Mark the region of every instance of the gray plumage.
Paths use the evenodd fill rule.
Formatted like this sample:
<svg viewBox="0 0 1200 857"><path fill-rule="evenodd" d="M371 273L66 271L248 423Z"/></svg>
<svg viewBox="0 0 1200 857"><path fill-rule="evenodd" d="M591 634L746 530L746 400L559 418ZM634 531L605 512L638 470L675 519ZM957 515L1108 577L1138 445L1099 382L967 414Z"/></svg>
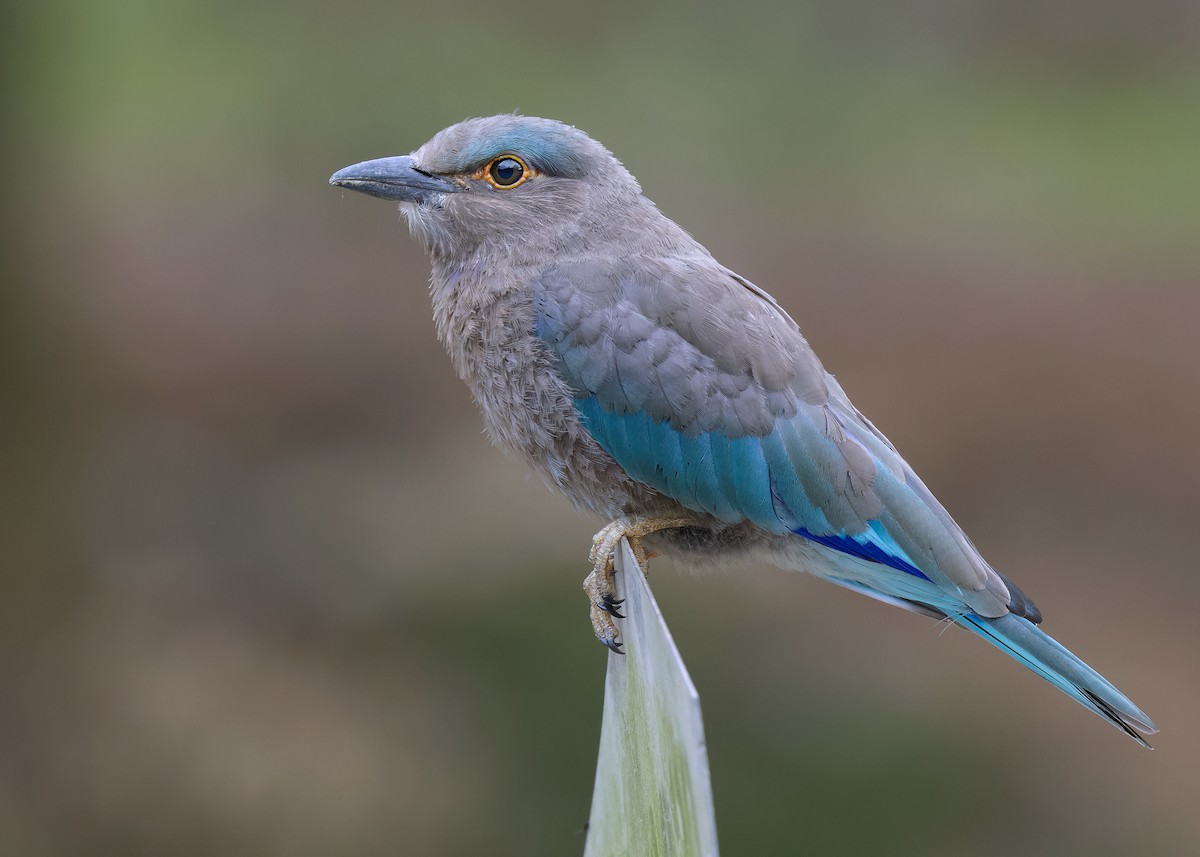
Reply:
<svg viewBox="0 0 1200 857"><path fill-rule="evenodd" d="M436 328L458 374L470 387L492 440L523 458L575 504L605 520L635 517L690 521L645 537L650 546L697 564L749 557L811 573L914 612L955 618L1128 732L1153 730L1146 716L1107 682L1081 687L1079 676L1050 660L1037 608L1009 580L993 569L885 437L855 407L817 358L795 323L769 294L718 263L707 250L642 196L636 180L603 146L574 128L542 118L500 116L463 122L441 132L409 156L366 162L334 174L333 183L399 201L412 230L432 258L431 290ZM1019 619L1020 633L1005 632Z"/></svg>

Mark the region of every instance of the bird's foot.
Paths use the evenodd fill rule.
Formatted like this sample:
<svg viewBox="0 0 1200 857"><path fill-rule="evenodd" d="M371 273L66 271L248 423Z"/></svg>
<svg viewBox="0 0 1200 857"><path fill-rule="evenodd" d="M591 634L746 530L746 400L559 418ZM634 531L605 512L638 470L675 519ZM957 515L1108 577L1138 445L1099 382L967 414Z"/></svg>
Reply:
<svg viewBox="0 0 1200 857"><path fill-rule="evenodd" d="M650 556L641 541L643 537L660 530L695 525L695 520L688 518L657 518L623 517L611 522L598 532L594 538L589 558L593 566L591 573L584 580L583 587L591 603L591 621L598 640L615 653L624 654L613 618L625 618L619 609L624 600L616 598L614 557L621 538L627 539L643 575L648 572L648 561Z"/></svg>

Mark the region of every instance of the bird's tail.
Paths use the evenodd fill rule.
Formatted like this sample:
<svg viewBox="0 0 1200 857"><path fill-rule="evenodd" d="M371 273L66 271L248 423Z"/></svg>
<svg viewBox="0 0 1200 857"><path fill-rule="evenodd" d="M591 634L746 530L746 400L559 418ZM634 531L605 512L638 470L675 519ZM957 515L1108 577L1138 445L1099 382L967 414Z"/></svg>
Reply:
<svg viewBox="0 0 1200 857"><path fill-rule="evenodd" d="M1158 731L1147 715L1113 685L1051 637L1027 620L1012 614L993 619L971 614L955 616L956 622L1005 652L1081 704L1108 721L1144 746L1150 746L1139 733L1152 734Z"/></svg>

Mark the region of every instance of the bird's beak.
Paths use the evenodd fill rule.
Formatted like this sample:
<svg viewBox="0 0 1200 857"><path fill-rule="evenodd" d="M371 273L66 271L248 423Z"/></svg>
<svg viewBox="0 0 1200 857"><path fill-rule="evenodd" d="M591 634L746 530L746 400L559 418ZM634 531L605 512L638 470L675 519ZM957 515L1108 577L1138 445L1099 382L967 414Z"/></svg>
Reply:
<svg viewBox="0 0 1200 857"><path fill-rule="evenodd" d="M361 192L380 198L418 203L426 202L434 195L458 192L461 187L445 179L418 169L411 156L397 156L366 161L345 168L333 174L329 180L331 185Z"/></svg>

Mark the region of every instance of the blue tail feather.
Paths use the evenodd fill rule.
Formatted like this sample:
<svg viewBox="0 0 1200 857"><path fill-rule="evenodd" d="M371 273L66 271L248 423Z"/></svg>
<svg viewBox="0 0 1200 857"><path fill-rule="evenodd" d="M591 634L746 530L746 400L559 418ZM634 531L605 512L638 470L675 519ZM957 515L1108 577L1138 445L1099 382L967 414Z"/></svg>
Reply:
<svg viewBox="0 0 1200 857"><path fill-rule="evenodd" d="M963 614L954 617L959 624L1008 654L1050 683L1145 746L1150 746L1139 733L1151 734L1158 731L1149 717L1114 686L1055 640L1026 619L1012 614L993 619L971 614Z"/></svg>

